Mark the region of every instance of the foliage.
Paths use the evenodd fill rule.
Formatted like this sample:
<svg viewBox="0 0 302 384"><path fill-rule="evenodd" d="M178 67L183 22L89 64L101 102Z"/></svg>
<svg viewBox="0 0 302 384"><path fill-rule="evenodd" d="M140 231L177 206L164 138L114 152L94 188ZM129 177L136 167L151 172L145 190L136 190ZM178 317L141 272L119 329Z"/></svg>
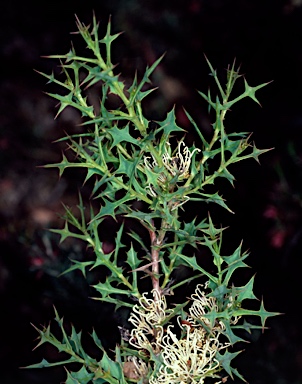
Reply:
<svg viewBox="0 0 302 384"><path fill-rule="evenodd" d="M199 93L215 116L210 140L202 133L191 115L185 112L195 131L201 147L187 145L185 131L176 124L175 109L171 110L163 121L150 124L143 113L142 102L154 89L150 87L150 77L160 62L162 57L150 66L140 78L136 75L129 86L116 72L111 57L111 45L120 34L111 34L110 20L104 38L99 39L98 32L99 27L94 17L92 27L84 25L77 19L78 30L91 54L86 57L78 55L73 47L66 55L50 56L61 61L63 81L52 75L41 74L65 90L61 94L48 94L59 101L58 116L66 107L73 107L81 113L85 132L63 137L74 157L63 155L62 162L45 167L58 167L60 177L67 168L82 168L86 171L85 183L92 183L91 205L86 209L80 193L77 213L65 205L64 228L52 230L61 236L61 242L70 237L82 240L92 250L94 260L73 260L72 265L66 272L79 269L84 275L101 266L107 269L106 278L94 285L98 300L115 304L116 309L126 307L130 309L129 328L121 327L121 345L116 347L114 356L104 349L95 331L90 335L101 353L101 359L89 355L81 345L81 332L77 333L74 326L68 334L57 312L55 318L61 330L61 338L54 335L48 326L38 330L41 344L50 343L69 357L63 361L52 363L45 360L29 367L38 368L78 362L80 370L67 371L66 383L126 383L130 382L171 383L201 383L213 379L217 382L225 382L225 375L243 377L231 364L240 351L231 352L233 345L244 340L244 332L265 328L266 319L277 314L266 310L262 301L258 310L245 308L247 301L256 299L253 290L254 276L243 286L235 287L234 274L237 269L247 267L245 260L248 254L242 250L241 243L230 256L224 254L222 243L223 228L215 226L210 215L203 217L197 214L194 220L188 222L183 212L190 203L214 203L232 212L216 187L216 179L223 178L233 185L235 179L229 169L232 164L251 158L257 159L264 151L251 144L247 133L227 133L224 124L226 113L239 101L248 97L258 103L255 93L267 84L251 87L244 78L244 90L241 95L231 98L235 82L242 77L234 62L227 70L226 87L222 86L215 70L206 58L220 94L213 98L210 93ZM119 223L114 250L107 253L100 238L100 227L109 215ZM188 301L177 303L178 291L196 278L201 279ZM97 104L89 101L89 90L97 86L101 94ZM143 231L134 230L127 234L125 228L130 219L140 225ZM178 279L176 271L184 267L193 272L187 279ZM210 267L199 255L208 253L213 257ZM150 278L150 290L143 290L142 277ZM253 316L260 318L260 326L246 320ZM175 305L167 298L175 292ZM127 246L122 243L126 237L131 239Z"/></svg>

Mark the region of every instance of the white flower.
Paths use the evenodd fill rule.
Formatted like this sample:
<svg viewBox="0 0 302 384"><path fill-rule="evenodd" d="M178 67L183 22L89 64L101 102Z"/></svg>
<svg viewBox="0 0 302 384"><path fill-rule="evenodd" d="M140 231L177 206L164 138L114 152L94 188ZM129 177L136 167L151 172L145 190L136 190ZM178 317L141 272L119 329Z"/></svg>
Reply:
<svg viewBox="0 0 302 384"><path fill-rule="evenodd" d="M213 311L218 312L218 306L216 302L216 298L212 297L207 297L205 293L202 289L203 285L199 284L196 288L195 293L191 297L193 302L189 310L190 315L193 319L197 319L202 321L208 327L212 328L210 320L204 316L205 314ZM221 329L225 329L222 321L219 325Z"/></svg>
<svg viewBox="0 0 302 384"><path fill-rule="evenodd" d="M192 157L195 152L200 152L200 149L196 148L191 152L188 147L184 143L182 139L178 144L178 150L175 157L171 157L167 151L162 157L163 163L166 168L173 176L178 175L179 180L187 178L190 176L189 170L190 170L191 161Z"/></svg>
<svg viewBox="0 0 302 384"><path fill-rule="evenodd" d="M160 346L160 342L163 336L164 331L161 325L170 311L167 308L165 297L156 291L153 291L154 299L148 299L145 292L139 300L139 304L134 305L133 310L130 316L129 321L134 327L131 332L129 343L139 349L149 350L150 346L155 353L159 353Z"/></svg>
<svg viewBox="0 0 302 384"><path fill-rule="evenodd" d="M222 368L216 356L217 352L228 347L229 343L219 341L225 330L223 322L217 321L212 325L206 314L219 311L216 297L207 297L203 289L204 285L198 285L194 293L191 297L193 302L189 310L189 315L185 320L178 317L178 323L181 329L180 336L173 332L173 325L168 326L164 331L163 324L173 310L167 310L165 297L154 291L154 299L148 299L145 294L139 299L139 304L135 305L129 319L133 326L129 343L136 348L141 350L146 357L150 356L150 351L157 356L153 366L148 369L154 372L149 380L150 384L204 384L206 378L218 378L217 372Z"/></svg>
<svg viewBox="0 0 302 384"><path fill-rule="evenodd" d="M216 353L220 348L220 344L218 340L218 335L211 337L208 336L203 327L184 325L185 329L185 335L182 339L178 339L176 335L172 331L172 326L168 327L167 333L163 338L161 343L162 347L161 355L163 363L160 367L158 374L149 379L151 384L197 383L202 384L206 377L215 377L215 370L219 367L219 363L215 358Z"/></svg>
<svg viewBox="0 0 302 384"><path fill-rule="evenodd" d="M168 190L167 182L169 179L169 175L173 177L177 176L177 180L181 181L188 178L190 175L190 169L192 157L195 152L200 152L200 149L196 148L191 151L189 149L184 143L182 139L178 144L177 153L172 158L171 153L169 146L171 145L168 141L166 144L166 150L162 157L162 162L165 168L168 172L168 175L164 170L159 173L157 177L157 182L164 190ZM151 155L152 156L144 156L144 165L147 170L154 172L155 167L158 167L158 164L155 158ZM146 188L148 194L154 197L158 196L153 185L149 183ZM184 200L175 205L179 206L185 203L189 198L186 196Z"/></svg>

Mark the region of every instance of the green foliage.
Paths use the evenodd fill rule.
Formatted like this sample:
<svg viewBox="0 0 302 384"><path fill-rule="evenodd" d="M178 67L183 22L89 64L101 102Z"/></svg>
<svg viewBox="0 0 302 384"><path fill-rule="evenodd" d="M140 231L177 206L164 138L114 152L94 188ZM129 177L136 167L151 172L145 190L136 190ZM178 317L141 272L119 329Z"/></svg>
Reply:
<svg viewBox="0 0 302 384"><path fill-rule="evenodd" d="M224 178L233 185L235 178L230 169L232 164L251 158L258 160L258 156L268 151L259 149L249 141L249 134L228 132L225 128L225 116L232 106L246 97L258 102L255 93L267 83L252 88L244 78L244 92L235 98L231 96L235 83L241 76L234 63L227 70L225 88L221 83L211 63L206 59L219 92L216 97L199 92L215 115L211 138L205 137L191 115L186 112L201 144L200 149L194 144L189 148L185 143L184 130L177 125L174 109L167 113L167 117L153 128L143 114L141 102L155 89L149 87L150 77L163 57L147 68L139 81L136 75L131 85L126 85L121 75L115 75L115 66L111 60L111 44L120 34L112 35L110 20L104 38L98 37L98 25L94 17L91 29L76 19L79 33L86 43L91 55L85 57L79 56L73 47L66 55L50 56L61 60L63 82L52 75L42 75L62 88L62 94L48 94L59 101L58 115L68 106L81 111L85 132L64 137L73 156L63 156L62 162L45 167L57 167L61 176L66 168L84 168L86 172L84 183L93 180L92 195L94 201L87 213L80 193L77 213L65 205L64 228L52 230L60 236L60 242L69 237L82 240L93 252L94 260L86 261L72 260L72 265L65 273L79 269L85 277L89 271L100 266L107 268L107 278L95 285L96 299L115 304L115 308L128 307L132 310L129 320L133 328L122 332L121 345L116 347L114 361L109 357L94 330L91 337L103 355L100 360L87 355L81 344L81 333L77 333L72 325L69 336L64 329L63 322L56 312L56 320L61 330L62 339L57 338L50 332L50 327L39 329L40 345L47 342L69 356L67 360L51 363L45 360L29 367L41 368L60 364L79 363L79 371L67 372L66 384L145 382L159 383L178 382L199 383L226 375L244 378L230 365L239 352L229 352L233 345L244 340L243 332L265 327L266 318L278 314L266 311L262 301L258 310L245 309L246 301L257 300L253 292L254 276L244 286L235 287L233 274L240 268L245 268L248 254L242 251L242 243L229 255L225 255L222 246L222 228L215 227L210 217L197 217L188 223L183 214L189 201L200 203L214 203L232 212L216 187L216 178ZM105 254L99 234L100 227L108 215L122 223L116 233L115 250ZM201 279L189 301L168 308L165 295L175 293L177 297L178 288L197 278ZM129 218L138 222L149 236L145 237L130 228L130 233L125 233L125 224ZM197 257L196 250L203 250L213 255L211 268ZM96 85L100 90L99 105L89 102L88 91ZM193 273L184 280L177 280L176 270L182 266L191 269ZM141 277L151 278L152 292L141 292ZM173 333L171 323L173 318L178 319L180 336ZM244 319L253 316L260 318L261 325L251 324ZM119 101L118 108L111 108L112 93ZM127 236L133 241L128 247L121 240ZM138 210L133 203L142 202Z"/></svg>

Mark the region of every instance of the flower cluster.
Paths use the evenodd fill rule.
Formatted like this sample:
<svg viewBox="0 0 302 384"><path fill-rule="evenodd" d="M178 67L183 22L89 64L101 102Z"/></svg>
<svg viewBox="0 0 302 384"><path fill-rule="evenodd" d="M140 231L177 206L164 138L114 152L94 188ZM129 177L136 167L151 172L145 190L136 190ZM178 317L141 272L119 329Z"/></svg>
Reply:
<svg viewBox="0 0 302 384"><path fill-rule="evenodd" d="M161 325L171 311L167 310L167 306L165 297L160 295L155 289L153 292L154 298L149 300L146 296L146 292L139 300L139 303L133 307L133 312L128 320L134 327L131 332L129 343L139 349L150 351L150 348L157 355L160 351L160 346L164 331L162 325Z"/></svg>
<svg viewBox="0 0 302 384"><path fill-rule="evenodd" d="M188 147L184 143L182 139L178 144L178 150L175 157L171 157L171 156L167 151L162 157L163 163L165 167L173 177L174 176L178 175L178 179L180 180L188 178L190 175L189 171L190 169L191 161L192 157L195 152L200 152L200 149L196 148L191 152Z"/></svg>
<svg viewBox="0 0 302 384"><path fill-rule="evenodd" d="M207 297L205 293L202 289L204 286L200 284L196 287L195 293L191 297L193 302L189 310L190 315L192 319L200 321L213 333L213 331L223 331L225 328L224 324L221 321L217 324L211 324L211 322L208 318L204 316L207 313L214 312L218 312L218 306L215 297Z"/></svg>
<svg viewBox="0 0 302 384"><path fill-rule="evenodd" d="M190 168L193 154L196 152L200 152L200 149L196 148L191 151L189 149L181 139L178 144L177 152L176 152L175 156L171 156L169 147L171 143L167 142L166 145L166 150L162 157L162 162L165 169L172 178L177 176L177 180L181 181L190 177ZM151 157L147 155L144 159L144 165L149 171L153 171L158 166L157 162L152 155L152 161L150 162ZM158 176L157 180L160 185L164 186L168 179L166 174L164 172L160 172ZM156 197L155 187L149 184L147 187L147 191L150 195Z"/></svg>
<svg viewBox="0 0 302 384"><path fill-rule="evenodd" d="M167 327L167 333L163 338L161 345L162 350L161 353L163 364L160 366L158 374L150 379L150 384L191 383L196 383L203 384L205 377L215 377L216 370L219 366L219 362L215 358L216 353L223 347L218 340L218 334L209 337L204 328L195 324L190 325L184 324L183 326L185 329L184 335L180 340L172 331L172 326Z"/></svg>
<svg viewBox="0 0 302 384"><path fill-rule="evenodd" d="M173 332L173 326L169 326L164 330L162 325L168 314L165 297L163 296L155 295L154 299L148 299L145 293L139 302L139 305L135 305L129 320L135 327L131 332L130 344L143 352L148 351L160 357L160 363L157 370L153 369L154 372L149 381L152 384L163 384L194 383L203 384L205 379L209 377L213 378L217 377L217 373L220 369L220 364L216 357L217 352L229 346L229 343L222 343L219 339L225 328L223 323L219 322L213 326L205 315L210 312L219 310L214 297L207 297L205 293L202 289L203 285L198 285L195 292L192 296L192 304L189 310L189 316L183 321L179 316L178 321L181 331L179 336Z"/></svg>

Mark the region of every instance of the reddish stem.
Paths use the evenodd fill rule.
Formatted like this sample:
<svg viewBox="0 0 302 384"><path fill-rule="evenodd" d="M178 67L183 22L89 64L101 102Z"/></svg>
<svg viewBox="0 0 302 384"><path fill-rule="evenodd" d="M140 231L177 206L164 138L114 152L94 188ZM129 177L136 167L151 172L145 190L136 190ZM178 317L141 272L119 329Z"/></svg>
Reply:
<svg viewBox="0 0 302 384"><path fill-rule="evenodd" d="M154 294L154 297L160 297L161 293L161 289L160 288L158 274L159 276L159 251L157 247L154 246L158 245L157 243L157 239L155 231L150 230L149 233L150 233L151 245L152 249L151 253L152 269L152 273L151 275L153 290L158 293L158 295Z"/></svg>

